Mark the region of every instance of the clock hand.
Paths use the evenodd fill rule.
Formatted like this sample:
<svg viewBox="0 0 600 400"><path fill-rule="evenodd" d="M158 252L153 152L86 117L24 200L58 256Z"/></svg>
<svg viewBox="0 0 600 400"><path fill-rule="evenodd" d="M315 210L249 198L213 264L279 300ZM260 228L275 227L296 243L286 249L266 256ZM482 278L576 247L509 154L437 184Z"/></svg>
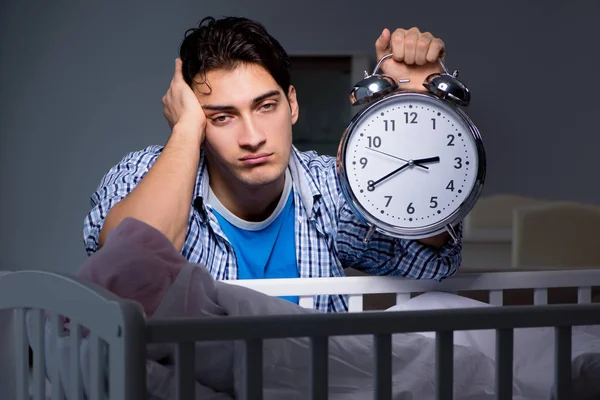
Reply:
<svg viewBox="0 0 600 400"><path fill-rule="evenodd" d="M413 160L408 160L407 163L396 169L390 173L379 179L371 183L368 187L374 188L378 184L386 179L399 172L410 166L419 165L416 163L423 163L440 162L440 156L436 156L434 157L430 157L421 159ZM425 168L429 168L424 166L423 166ZM391 157L398 158L393 156Z"/></svg>
<svg viewBox="0 0 600 400"><path fill-rule="evenodd" d="M374 188L376 185L395 174L410 166L411 164L412 163L407 163L389 173L383 177L371 183L369 186L370 187Z"/></svg>
<svg viewBox="0 0 600 400"><path fill-rule="evenodd" d="M405 162L409 162L409 160L404 159L387 153L380 151L370 147L365 147L368 149L379 153ZM420 160L418 160L414 162L414 164L425 169L427 169L429 168L416 162Z"/></svg>
<svg viewBox="0 0 600 400"><path fill-rule="evenodd" d="M415 164L419 163L423 164L426 163L439 162L441 157L437 156L436 157L432 157L420 159L413 160L411 161Z"/></svg>

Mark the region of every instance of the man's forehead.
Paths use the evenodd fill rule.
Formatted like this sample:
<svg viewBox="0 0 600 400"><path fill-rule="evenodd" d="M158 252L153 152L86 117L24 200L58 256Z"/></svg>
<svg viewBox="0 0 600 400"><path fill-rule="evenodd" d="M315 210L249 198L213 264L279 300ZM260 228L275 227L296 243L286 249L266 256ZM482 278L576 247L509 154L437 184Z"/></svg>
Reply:
<svg viewBox="0 0 600 400"><path fill-rule="evenodd" d="M279 86L275 80L265 68L259 65L253 64L242 64L230 69L214 69L207 72L201 77L197 75L194 85L194 91L203 98L208 99L220 97L230 97L237 94L243 94L250 97L258 96L268 91L279 90Z"/></svg>
<svg viewBox="0 0 600 400"><path fill-rule="evenodd" d="M268 98L278 97L282 97L284 93L274 80L262 79L239 79L243 76L229 77L225 75L208 77L205 83L199 84L194 88L198 99L204 109L235 108L250 106Z"/></svg>

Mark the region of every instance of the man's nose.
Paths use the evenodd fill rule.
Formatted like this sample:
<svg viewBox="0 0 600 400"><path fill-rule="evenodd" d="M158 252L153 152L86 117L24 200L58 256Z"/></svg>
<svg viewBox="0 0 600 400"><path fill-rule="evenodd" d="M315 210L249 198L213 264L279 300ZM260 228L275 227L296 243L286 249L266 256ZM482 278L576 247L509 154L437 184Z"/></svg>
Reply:
<svg viewBox="0 0 600 400"><path fill-rule="evenodd" d="M262 128L256 122L252 117L248 117L244 119L244 130L239 140L239 145L242 147L246 147L255 149L263 145L266 140L266 136Z"/></svg>

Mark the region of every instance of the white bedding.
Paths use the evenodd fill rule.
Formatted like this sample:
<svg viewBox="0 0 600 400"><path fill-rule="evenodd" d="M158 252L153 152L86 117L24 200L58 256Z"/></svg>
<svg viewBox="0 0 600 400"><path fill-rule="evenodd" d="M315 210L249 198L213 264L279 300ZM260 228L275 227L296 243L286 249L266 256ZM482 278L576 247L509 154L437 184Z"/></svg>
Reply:
<svg viewBox="0 0 600 400"><path fill-rule="evenodd" d="M161 304L154 317L201 315L244 316L251 315L316 313L281 299L267 296L249 289L213 280L205 268L191 264L186 266ZM393 399L433 399L435 392L435 342L431 333L394 334L392 347L393 355ZM347 400L373 398L373 352L372 339L368 336L330 337L329 348L329 398ZM265 399L308 399L310 354L308 339L264 340L263 369ZM480 400L495 398L494 341L493 332L455 332L454 369L455 399ZM549 329L522 329L515 332L515 364L514 399L549 399L553 374L553 331ZM241 342L199 343L196 349L196 399L222 400L236 398L240 399L242 381ZM574 328L573 342L574 375L578 390L584 388L591 397L600 395L600 389L589 379L584 379L586 375L599 376L600 330L596 328ZM147 363L148 391L151 399L168 399L173 380L171 366L157 363L171 350L160 346L149 346L149 359ZM390 311L439 308L485 306L485 304L453 295L440 293L429 293L410 300L404 305L393 307ZM68 388L68 338L61 338L59 364L64 385ZM87 339L83 339L81 351L81 367L85 366L88 360ZM87 393L89 372L86 368L81 368ZM189 288L202 288L202 292L191 298ZM47 354L47 367L56 363L51 354ZM48 344L50 328L46 326Z"/></svg>
<svg viewBox="0 0 600 400"><path fill-rule="evenodd" d="M553 328L523 328L514 330L513 375L518 382L523 396L528 399L551 399L552 385L554 377L554 345L555 341ZM574 391L573 399L600 399L600 349L600 325L592 326L577 326L572 328L572 371ZM448 293L430 292L416 297L403 304L392 307L387 311L445 309L453 308L493 307L489 304ZM475 330L473 331L455 331L454 336L454 343L476 349L491 359L495 361L495 332L491 330ZM431 338L436 337L434 332L422 332L421 334Z"/></svg>

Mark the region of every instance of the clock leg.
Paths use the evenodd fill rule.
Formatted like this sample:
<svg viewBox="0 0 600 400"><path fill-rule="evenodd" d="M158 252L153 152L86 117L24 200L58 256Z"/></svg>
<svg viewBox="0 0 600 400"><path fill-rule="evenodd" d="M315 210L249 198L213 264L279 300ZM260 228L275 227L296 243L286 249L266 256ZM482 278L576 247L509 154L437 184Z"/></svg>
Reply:
<svg viewBox="0 0 600 400"><path fill-rule="evenodd" d="M458 241L458 236L452 225L449 224L445 226L446 231L448 232L452 239L455 245Z"/></svg>
<svg viewBox="0 0 600 400"><path fill-rule="evenodd" d="M367 233L364 239L363 238L363 243L368 243L370 240L372 236L376 229L374 225L370 225L369 231Z"/></svg>

